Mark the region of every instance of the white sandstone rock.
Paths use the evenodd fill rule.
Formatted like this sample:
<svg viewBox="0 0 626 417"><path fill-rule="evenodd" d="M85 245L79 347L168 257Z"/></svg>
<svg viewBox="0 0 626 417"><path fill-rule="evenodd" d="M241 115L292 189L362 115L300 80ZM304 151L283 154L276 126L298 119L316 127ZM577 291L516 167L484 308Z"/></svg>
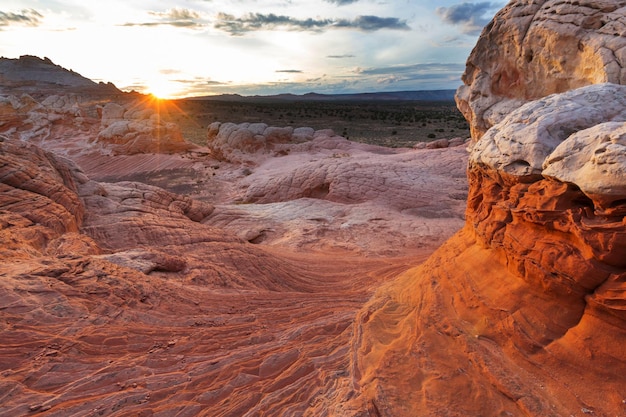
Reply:
<svg viewBox="0 0 626 417"><path fill-rule="evenodd" d="M605 83L584 87L561 94L555 94L526 104L509 115L501 122L489 129L473 147L469 163L481 165L519 177L541 175L545 159L564 141L577 132L608 121L626 121L626 86Z"/></svg>
<svg viewBox="0 0 626 417"><path fill-rule="evenodd" d="M104 128L115 122L123 119L126 110L123 106L116 103L110 102L105 105L102 110L102 116L101 123Z"/></svg>
<svg viewBox="0 0 626 417"><path fill-rule="evenodd" d="M545 161L543 175L564 182L576 184L599 208L608 208L616 201L626 199L626 122L606 122L576 133L559 145Z"/></svg>

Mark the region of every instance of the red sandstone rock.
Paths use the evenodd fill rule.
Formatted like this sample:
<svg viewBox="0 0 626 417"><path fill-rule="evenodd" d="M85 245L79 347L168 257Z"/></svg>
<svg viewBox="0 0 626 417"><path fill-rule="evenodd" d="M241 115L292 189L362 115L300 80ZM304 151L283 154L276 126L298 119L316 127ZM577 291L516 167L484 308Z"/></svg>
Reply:
<svg viewBox="0 0 626 417"><path fill-rule="evenodd" d="M408 267L408 259L386 260L324 254L291 254L283 248L263 249L199 222L212 211L210 206L141 183L98 184L87 179L76 166L30 145L6 140L1 144L3 189L0 195L0 266L0 394L0 415L88 415L93 412L111 415L189 414L193 415L304 414L316 409L320 393L332 390L336 380L348 374L348 345L353 315L379 282ZM13 193L28 201L45 200L50 210L32 213L14 202Z"/></svg>
<svg viewBox="0 0 626 417"><path fill-rule="evenodd" d="M382 288L358 316L353 347L353 382L345 381L343 394L353 398L347 407L356 414L357 410L370 409L370 414L382 416L411 416L416 414L427 416L464 415L502 415L557 416L582 414L619 415L625 411L623 387L626 383L626 201L622 187L624 168L623 123L611 120L625 120L623 86L604 84L582 88L528 103L491 128L471 149L468 173L470 187L465 228L448 241L423 265L406 273L395 282ZM580 175L586 168L593 176Z"/></svg>

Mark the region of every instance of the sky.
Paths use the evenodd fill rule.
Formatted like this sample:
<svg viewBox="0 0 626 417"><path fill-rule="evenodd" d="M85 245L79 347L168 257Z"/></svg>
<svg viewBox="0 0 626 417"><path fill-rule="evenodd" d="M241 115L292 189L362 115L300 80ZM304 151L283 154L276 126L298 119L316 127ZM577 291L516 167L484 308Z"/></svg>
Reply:
<svg viewBox="0 0 626 417"><path fill-rule="evenodd" d="M312 92L325 94L446 89L457 89L468 56L482 29L507 1L363 0L169 0L0 0L0 57L15 58L24 55L47 57L57 64L96 81L111 82L124 91L133 90L166 98L222 94L265 95L284 93L302 94Z"/></svg>

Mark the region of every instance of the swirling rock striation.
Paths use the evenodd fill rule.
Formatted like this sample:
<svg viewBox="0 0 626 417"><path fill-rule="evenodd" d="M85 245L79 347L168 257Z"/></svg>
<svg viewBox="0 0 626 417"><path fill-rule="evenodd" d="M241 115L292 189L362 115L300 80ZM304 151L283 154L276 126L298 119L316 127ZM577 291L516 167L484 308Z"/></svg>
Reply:
<svg viewBox="0 0 626 417"><path fill-rule="evenodd" d="M482 136L470 153L468 175L470 188L464 229L443 245L428 261L379 292L361 314L354 346L354 386L360 394L352 409L369 408L380 415L411 416L417 410L424 416L477 415L489 410L489 415L562 416L581 412L607 416L623 414L626 405L622 388L626 382L626 205L626 168L624 86L602 84L581 88L528 103L512 113Z"/></svg>
<svg viewBox="0 0 626 417"><path fill-rule="evenodd" d="M626 149L624 143L626 124L624 40L626 2L600 1L512 1L488 24L471 56L456 100L471 124L473 140L468 166L469 191L465 227L450 239L423 264L380 289L360 313L354 331L351 374L329 398L334 414L360 416L436 416L501 415L528 416L623 415L626 411L626 249Z"/></svg>

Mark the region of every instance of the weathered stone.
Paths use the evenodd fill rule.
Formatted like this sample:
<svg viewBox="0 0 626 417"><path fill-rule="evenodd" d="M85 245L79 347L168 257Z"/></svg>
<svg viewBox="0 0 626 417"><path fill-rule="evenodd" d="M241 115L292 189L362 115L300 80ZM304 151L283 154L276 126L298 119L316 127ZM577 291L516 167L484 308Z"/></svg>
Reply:
<svg viewBox="0 0 626 417"><path fill-rule="evenodd" d="M560 93L586 85L608 82L616 84L626 84L626 62L624 58L626 47L626 0L583 0L574 4L561 0L535 0L531 2L511 2L501 10L484 30L469 58L463 78L464 85L457 92L457 105L469 121L473 139L477 140L492 126L526 101L533 100L555 93Z"/></svg>
<svg viewBox="0 0 626 417"><path fill-rule="evenodd" d="M566 183L575 184L588 197L593 201L596 208L606 211L626 201L626 122L606 122L575 133L557 147L544 162L542 175Z"/></svg>
<svg viewBox="0 0 626 417"><path fill-rule="evenodd" d="M598 84L577 89L561 94L552 95L536 101L530 102L514 111L501 122L493 127L473 145L470 161L471 165L483 165L500 172L520 177L536 177L541 175L545 159L562 143L568 141L570 136L575 133L605 122L626 120L626 86L611 84Z"/></svg>

